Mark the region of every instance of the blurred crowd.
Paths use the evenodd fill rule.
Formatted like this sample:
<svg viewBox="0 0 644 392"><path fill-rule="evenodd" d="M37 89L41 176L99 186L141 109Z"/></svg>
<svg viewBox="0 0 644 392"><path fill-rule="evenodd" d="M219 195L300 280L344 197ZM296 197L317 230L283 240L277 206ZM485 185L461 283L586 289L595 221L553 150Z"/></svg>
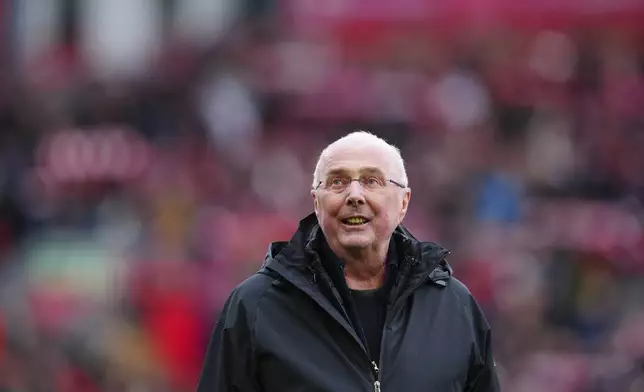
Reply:
<svg viewBox="0 0 644 392"><path fill-rule="evenodd" d="M640 31L605 29L466 30L452 35L409 33L357 44L320 33L297 36L280 27L279 8L269 1L248 1L220 34L182 35L164 31L155 51L142 51L150 44L120 24L111 32L122 35L111 44L99 33L93 37L107 49L91 58L76 37L80 33L64 22L61 36L34 54L18 56L4 44L0 65L0 392L190 391L195 388L208 337L221 305L232 288L259 267L270 241L289 239L299 219L311 211L310 188L316 155L331 140L354 129L368 130L400 146L408 169L413 201L405 224L417 237L442 244L453 251L450 262L484 308L494 331L496 358L505 392L632 392L644 390L644 39Z"/></svg>

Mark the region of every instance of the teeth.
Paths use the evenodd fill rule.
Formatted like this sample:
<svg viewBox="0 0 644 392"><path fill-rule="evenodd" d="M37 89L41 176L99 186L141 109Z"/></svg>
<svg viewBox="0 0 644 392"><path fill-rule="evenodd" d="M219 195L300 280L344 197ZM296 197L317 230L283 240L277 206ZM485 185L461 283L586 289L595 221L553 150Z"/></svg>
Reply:
<svg viewBox="0 0 644 392"><path fill-rule="evenodd" d="M348 224L352 224L356 225L365 223L365 221L363 218L359 217L354 217L346 219L346 221Z"/></svg>

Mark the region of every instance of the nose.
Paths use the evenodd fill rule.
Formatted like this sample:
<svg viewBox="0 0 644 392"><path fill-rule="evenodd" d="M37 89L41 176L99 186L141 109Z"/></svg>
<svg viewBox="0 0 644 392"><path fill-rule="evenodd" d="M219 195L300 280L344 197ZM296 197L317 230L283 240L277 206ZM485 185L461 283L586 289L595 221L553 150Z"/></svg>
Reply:
<svg viewBox="0 0 644 392"><path fill-rule="evenodd" d="M365 200L363 192L364 190L362 184L358 181L352 181L349 185L347 189L347 196L346 201L347 205L358 205L365 204Z"/></svg>

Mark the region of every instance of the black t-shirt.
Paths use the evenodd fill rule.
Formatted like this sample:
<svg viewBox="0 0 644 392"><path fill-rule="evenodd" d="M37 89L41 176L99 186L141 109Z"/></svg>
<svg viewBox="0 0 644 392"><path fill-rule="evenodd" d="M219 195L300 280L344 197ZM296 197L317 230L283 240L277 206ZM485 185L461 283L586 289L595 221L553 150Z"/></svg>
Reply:
<svg viewBox="0 0 644 392"><path fill-rule="evenodd" d="M322 261L334 284L337 287L350 320L356 331L366 345L372 361L379 363L381 343L387 308L387 302L391 286L394 282L397 263L397 255L394 242L392 238L389 248L387 258L387 270L385 284L380 288L373 290L350 290L347 286L343 268L344 263L331 250L326 241L323 242L322 251Z"/></svg>
<svg viewBox="0 0 644 392"><path fill-rule="evenodd" d="M380 355L382 335L386 316L387 292L386 286L373 290L349 290L359 323L364 333L364 338L368 347L372 360L378 363Z"/></svg>

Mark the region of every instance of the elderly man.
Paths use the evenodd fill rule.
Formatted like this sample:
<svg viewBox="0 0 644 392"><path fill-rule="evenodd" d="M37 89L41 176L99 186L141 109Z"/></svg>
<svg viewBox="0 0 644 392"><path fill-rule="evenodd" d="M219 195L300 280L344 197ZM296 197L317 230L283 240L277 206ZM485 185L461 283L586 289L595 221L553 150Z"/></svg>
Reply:
<svg viewBox="0 0 644 392"><path fill-rule="evenodd" d="M289 392L293 391L356 392L376 391L397 392L427 391L442 392L460 391L490 392L499 390L492 353L490 328L477 304L465 286L453 277L445 258L449 252L440 246L415 239L401 224L407 212L410 195L404 163L397 148L368 132L354 132L334 142L322 152L315 170L312 192L314 213L302 220L298 230L290 241L272 243L261 269L237 287L229 297L213 333L197 392Z"/></svg>

